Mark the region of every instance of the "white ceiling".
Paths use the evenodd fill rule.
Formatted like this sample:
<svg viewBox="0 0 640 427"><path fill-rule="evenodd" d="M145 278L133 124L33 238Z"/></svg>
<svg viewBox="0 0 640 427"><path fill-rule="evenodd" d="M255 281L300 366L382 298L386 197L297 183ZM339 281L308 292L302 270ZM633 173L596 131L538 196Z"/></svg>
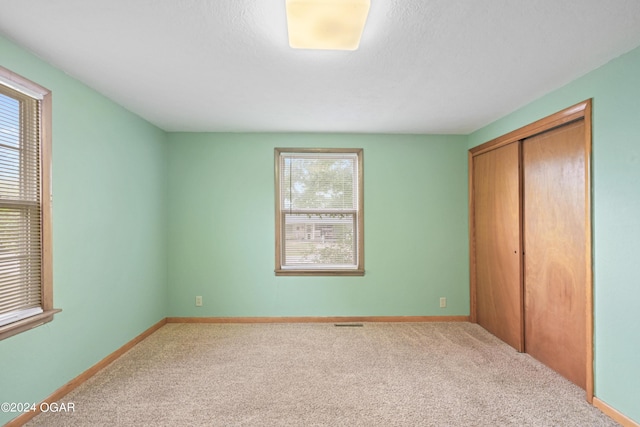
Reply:
<svg viewBox="0 0 640 427"><path fill-rule="evenodd" d="M640 0L373 0L359 50L353 52L292 50L288 45L284 0L0 0L0 33L147 120L168 131L426 133L469 133L640 45Z"/></svg>

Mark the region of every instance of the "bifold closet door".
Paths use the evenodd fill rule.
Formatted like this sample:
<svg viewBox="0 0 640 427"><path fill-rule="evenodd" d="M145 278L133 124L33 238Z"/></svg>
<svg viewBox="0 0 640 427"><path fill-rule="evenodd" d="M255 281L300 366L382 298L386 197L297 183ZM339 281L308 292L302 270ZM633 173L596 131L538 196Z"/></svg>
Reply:
<svg viewBox="0 0 640 427"><path fill-rule="evenodd" d="M474 226L475 232L476 315L478 324L519 351L522 351L522 306L520 244L520 189L519 166L520 150L518 141L473 157Z"/></svg>
<svg viewBox="0 0 640 427"><path fill-rule="evenodd" d="M524 284L525 350L535 358L558 372L579 386L585 389L586 377L586 293L585 208L586 156L584 126L583 120L579 120L524 140L522 144L524 202L523 206L524 222Z"/></svg>

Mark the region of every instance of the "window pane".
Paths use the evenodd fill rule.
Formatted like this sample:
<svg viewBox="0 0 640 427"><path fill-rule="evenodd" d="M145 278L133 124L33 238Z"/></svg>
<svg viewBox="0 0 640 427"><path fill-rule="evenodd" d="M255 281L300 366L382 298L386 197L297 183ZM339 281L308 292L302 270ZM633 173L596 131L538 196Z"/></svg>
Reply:
<svg viewBox="0 0 640 427"><path fill-rule="evenodd" d="M328 210L345 209L352 210L357 209L357 190L356 157L351 155L306 157L291 155L283 155L281 186L283 210Z"/></svg>
<svg viewBox="0 0 640 427"><path fill-rule="evenodd" d="M20 151L15 148L0 145L0 198L16 199L20 197L20 181L21 177L20 170Z"/></svg>
<svg viewBox="0 0 640 427"><path fill-rule="evenodd" d="M38 206L26 206L13 208L0 208L0 315L4 315L13 311L40 306L41 300L40 282L41 278L40 210Z"/></svg>
<svg viewBox="0 0 640 427"><path fill-rule="evenodd" d="M285 214L284 266L316 266L321 265L325 267L342 267L355 265L355 214Z"/></svg>
<svg viewBox="0 0 640 427"><path fill-rule="evenodd" d="M6 94L0 94L0 199L17 200L39 202L40 193L40 161L38 101L16 94L16 98Z"/></svg>
<svg viewBox="0 0 640 427"><path fill-rule="evenodd" d="M18 148L19 145L20 137L19 104L19 101L15 99L0 93L0 144Z"/></svg>

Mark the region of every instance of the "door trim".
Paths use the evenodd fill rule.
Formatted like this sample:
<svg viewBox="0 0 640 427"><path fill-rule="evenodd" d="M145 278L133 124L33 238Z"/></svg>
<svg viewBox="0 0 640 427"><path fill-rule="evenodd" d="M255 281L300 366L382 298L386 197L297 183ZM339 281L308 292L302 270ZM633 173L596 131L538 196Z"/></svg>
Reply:
<svg viewBox="0 0 640 427"><path fill-rule="evenodd" d="M473 179L473 161L475 156L530 137L580 119L584 119L585 151L585 256L586 270L585 274L586 328L586 399L589 403L593 403L594 384L593 359L593 284L592 259L591 189L592 125L592 99L589 99L480 145L470 149L468 153L469 209L470 294L470 321L477 324L477 310L475 241ZM524 314L522 311L522 323L521 327L524 328ZM524 284L521 276L521 290ZM523 300L520 309L524 311ZM524 333L521 338L524 342Z"/></svg>

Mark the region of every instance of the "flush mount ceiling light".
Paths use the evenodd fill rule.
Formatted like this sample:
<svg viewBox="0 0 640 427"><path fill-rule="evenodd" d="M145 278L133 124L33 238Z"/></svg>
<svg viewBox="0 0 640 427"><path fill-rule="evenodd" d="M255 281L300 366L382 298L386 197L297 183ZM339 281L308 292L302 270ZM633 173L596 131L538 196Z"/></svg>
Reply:
<svg viewBox="0 0 640 427"><path fill-rule="evenodd" d="M370 0L286 0L286 6L288 27L289 43L292 48L303 49L349 50L354 50L358 48L370 6Z"/></svg>

